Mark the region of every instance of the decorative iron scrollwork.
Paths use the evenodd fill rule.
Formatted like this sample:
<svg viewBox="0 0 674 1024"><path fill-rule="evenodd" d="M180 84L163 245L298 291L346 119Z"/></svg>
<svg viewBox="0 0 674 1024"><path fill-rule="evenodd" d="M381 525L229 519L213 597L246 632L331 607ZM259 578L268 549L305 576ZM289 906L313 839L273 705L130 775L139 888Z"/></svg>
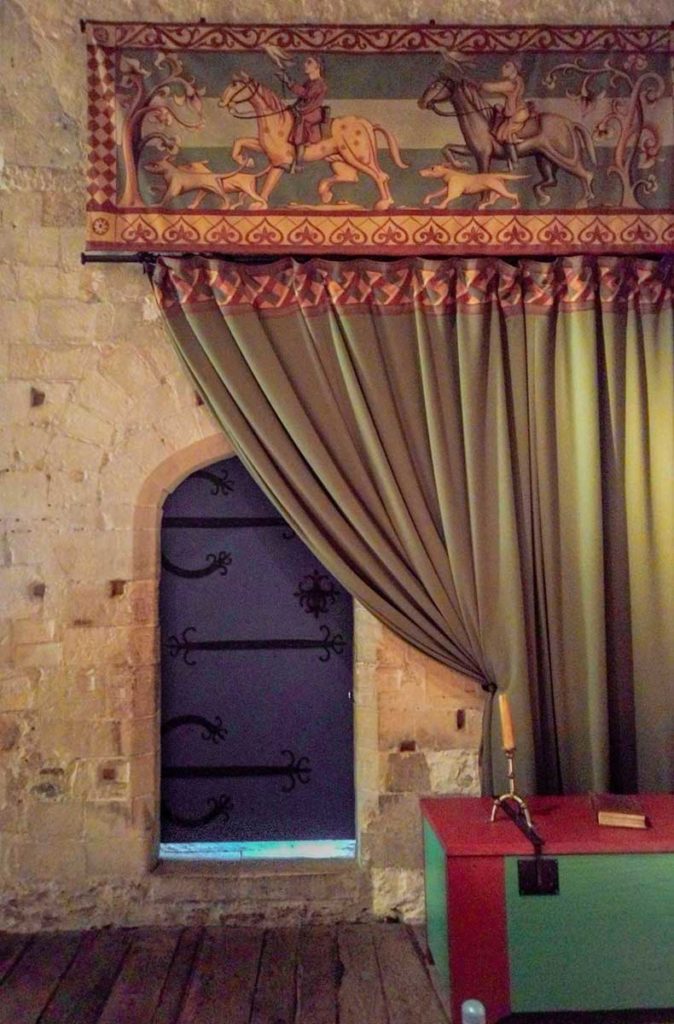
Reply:
<svg viewBox="0 0 674 1024"><path fill-rule="evenodd" d="M318 659L322 662L328 662L332 653L339 655L344 651L346 644L341 633L332 634L330 628L325 624L320 627L322 636L315 640L301 638L245 640L207 640L203 641L188 639L188 634L196 634L196 627L186 627L179 636L173 634L166 643L166 649L171 657L182 655L184 663L193 667L197 662L190 656L197 651L214 651L237 650L237 651L286 649L318 649L324 652Z"/></svg>
<svg viewBox="0 0 674 1024"><path fill-rule="evenodd" d="M231 778L251 778L280 777L285 780L280 790L285 794L291 793L298 784L305 785L310 782L311 768L308 755L297 757L291 750L281 750L281 756L287 758L287 763L274 765L195 765L163 766L162 779ZM173 811L164 798L161 803L161 813L165 822L185 828L202 828L219 818L227 822L234 807L232 799L225 793L217 797L209 797L207 801L210 810L199 816L187 817ZM220 718L215 719L217 726L198 716L181 716L168 722L162 730L163 734L182 725L191 724L204 724L208 731L202 738L211 739L224 738Z"/></svg>
<svg viewBox="0 0 674 1024"><path fill-rule="evenodd" d="M282 788L282 792L288 793L294 790L298 782L304 785L310 781L311 769L309 758L305 755L298 757L290 750L282 750L280 754L288 759L288 763L271 765L164 765L162 769L162 778L167 779L228 778L244 778L285 777L286 783Z"/></svg>
<svg viewBox="0 0 674 1024"><path fill-rule="evenodd" d="M227 822L233 807L233 802L227 794L221 794L218 798L210 797L206 801L211 809L201 816L193 818L188 818L173 811L163 799L161 803L161 812L163 819L171 824L187 828L196 828L203 827L220 818Z"/></svg>
<svg viewBox="0 0 674 1024"><path fill-rule="evenodd" d="M210 553L205 556L206 560L209 564L205 567L200 569L185 569L176 565L170 561L166 555L162 554L161 561L162 567L167 571L175 575L185 578L194 579L207 577L219 571L222 576L227 575L228 571L228 567L232 564L232 554L223 550L216 554Z"/></svg>
<svg viewBox="0 0 674 1024"><path fill-rule="evenodd" d="M163 724L160 735L165 736L169 733L181 727L188 725L197 725L203 727L202 738L215 744L220 741L224 741L228 730L223 726L221 716L216 716L213 722L200 715L189 714L174 717L168 720Z"/></svg>
<svg viewBox="0 0 674 1024"><path fill-rule="evenodd" d="M327 575L315 570L310 574L304 577L299 583L293 596L298 598L300 606L309 614L313 615L317 620L321 614L327 614L328 606L334 604L336 599L340 592L335 586L333 580Z"/></svg>
<svg viewBox="0 0 674 1024"><path fill-rule="evenodd" d="M329 627L325 624L320 628L323 635L323 641L321 645L325 654L319 657L320 662L329 662L331 652L339 655L344 651L346 644L341 633L337 633L333 636Z"/></svg>
<svg viewBox="0 0 674 1024"><path fill-rule="evenodd" d="M229 478L228 470L222 469L218 475L206 469L202 469L191 474L192 478L198 478L208 480L212 485L211 494L216 495L221 494L225 496L235 490L235 485Z"/></svg>
<svg viewBox="0 0 674 1024"><path fill-rule="evenodd" d="M306 785L310 780L311 770L309 759L306 755L296 759L294 754L288 750L282 750L281 754L289 758L289 763L280 770L284 771L290 784L282 786L282 790L285 794L294 790L297 782Z"/></svg>

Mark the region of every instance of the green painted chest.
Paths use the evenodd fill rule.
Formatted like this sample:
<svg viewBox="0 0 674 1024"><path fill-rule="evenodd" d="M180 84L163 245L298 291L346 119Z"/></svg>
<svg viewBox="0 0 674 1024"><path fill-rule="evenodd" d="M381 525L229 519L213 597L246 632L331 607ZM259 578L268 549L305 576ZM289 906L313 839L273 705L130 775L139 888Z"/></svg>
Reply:
<svg viewBox="0 0 674 1024"><path fill-rule="evenodd" d="M486 1005L489 1024L512 1012L580 1011L674 1007L674 796L661 795L640 797L653 826L646 830L597 826L589 796L533 798L529 803L537 830L545 840L544 857L556 861L559 891L548 895L525 894L520 881L520 865L533 860L531 845L508 818L499 816L492 824L490 799L448 798L423 800L428 946L451 1003L453 1019L460 1020L460 1005L467 998L478 998Z"/></svg>

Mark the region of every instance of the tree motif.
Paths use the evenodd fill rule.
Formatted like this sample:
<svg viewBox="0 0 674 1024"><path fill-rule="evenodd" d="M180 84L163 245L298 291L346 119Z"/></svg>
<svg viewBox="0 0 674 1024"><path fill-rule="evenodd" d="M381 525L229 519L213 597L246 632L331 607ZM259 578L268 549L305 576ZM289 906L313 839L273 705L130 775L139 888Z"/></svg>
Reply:
<svg viewBox="0 0 674 1024"><path fill-rule="evenodd" d="M665 84L661 75L647 68L647 61L643 55L634 53L627 56L619 68L609 57L599 67L589 68L580 60L555 66L543 80L550 90L556 85L558 75L579 75L581 79L577 92L567 91L566 95L579 101L584 111L607 97L607 89L619 90L622 94L609 99L609 109L594 127L593 134L596 139L615 139L612 161L607 174L617 176L621 183L622 193L619 206L644 206L636 192L651 194L657 190L658 182L654 173L644 173L654 166L661 149L661 137L658 127L647 119L647 107L651 106L664 94Z"/></svg>
<svg viewBox="0 0 674 1024"><path fill-rule="evenodd" d="M139 190L138 177L139 159L144 148L150 144L164 153L176 154L179 149L179 136L163 130L175 124L193 130L199 130L204 125L202 96L206 93L205 87L196 87L194 78L185 73L182 62L173 54L166 54L159 52L154 61L154 69L148 71L138 59L122 56L118 65L121 74L119 96L121 111L121 123L120 127L122 160L124 171L124 185L119 205L132 207L145 205ZM184 112L192 114L192 118L185 119ZM160 81L154 81L158 72L161 76Z"/></svg>

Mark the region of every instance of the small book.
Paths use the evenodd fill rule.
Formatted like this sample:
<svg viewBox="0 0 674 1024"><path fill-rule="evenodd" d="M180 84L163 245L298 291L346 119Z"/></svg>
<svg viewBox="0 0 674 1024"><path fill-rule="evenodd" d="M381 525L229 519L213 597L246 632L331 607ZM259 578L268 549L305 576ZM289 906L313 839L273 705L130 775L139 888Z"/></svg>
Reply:
<svg viewBox="0 0 674 1024"><path fill-rule="evenodd" d="M606 826L644 829L649 827L650 823L638 798L632 794L591 794L592 803L596 814L597 824Z"/></svg>

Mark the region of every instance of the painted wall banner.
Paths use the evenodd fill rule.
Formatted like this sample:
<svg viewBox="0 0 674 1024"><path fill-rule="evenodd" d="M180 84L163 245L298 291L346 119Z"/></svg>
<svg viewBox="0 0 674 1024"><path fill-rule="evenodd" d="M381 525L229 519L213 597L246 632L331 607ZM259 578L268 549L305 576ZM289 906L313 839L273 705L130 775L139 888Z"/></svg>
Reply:
<svg viewBox="0 0 674 1024"><path fill-rule="evenodd" d="M269 256L287 252L341 255L590 252L660 252L674 248L674 33L669 26L630 27L309 26L113 23L87 22L89 111L88 250L202 252Z"/></svg>

